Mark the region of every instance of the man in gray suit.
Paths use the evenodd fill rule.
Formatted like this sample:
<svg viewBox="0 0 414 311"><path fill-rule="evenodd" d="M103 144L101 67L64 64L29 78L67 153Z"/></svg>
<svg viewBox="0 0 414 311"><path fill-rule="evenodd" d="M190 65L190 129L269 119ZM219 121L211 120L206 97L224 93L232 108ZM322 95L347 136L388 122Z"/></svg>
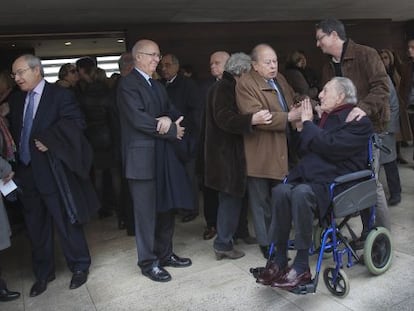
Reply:
<svg viewBox="0 0 414 311"><path fill-rule="evenodd" d="M171 200L165 199L171 186L165 176L165 171L169 167L164 161L167 157L170 143L177 143L184 136L184 128L179 124L184 117L180 117L173 121L177 116L173 115L165 88L157 81L150 78L156 69L161 57L158 45L154 42L149 40L140 40L133 46L132 53L135 68L125 77L121 78L118 89L118 103L120 112L121 128L123 165L133 201L134 211L136 240L138 255L138 265L141 269L142 274L154 281L163 282L171 280L171 276L163 267L167 266L178 267L186 267L191 265L191 260L187 258L180 258L172 252L172 239L174 228L174 214L171 208L164 208Z"/></svg>

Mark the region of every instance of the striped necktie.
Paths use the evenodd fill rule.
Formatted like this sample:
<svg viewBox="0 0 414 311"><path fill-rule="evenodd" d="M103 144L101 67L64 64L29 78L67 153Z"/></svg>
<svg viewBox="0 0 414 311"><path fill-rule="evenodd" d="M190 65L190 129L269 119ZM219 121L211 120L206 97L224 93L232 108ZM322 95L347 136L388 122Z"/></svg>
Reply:
<svg viewBox="0 0 414 311"><path fill-rule="evenodd" d="M279 101L280 105L281 106L283 111L286 112L288 111L287 105L285 99L280 90L280 87L276 85L275 81L272 79L270 79L267 81L271 88L275 90L278 96Z"/></svg>

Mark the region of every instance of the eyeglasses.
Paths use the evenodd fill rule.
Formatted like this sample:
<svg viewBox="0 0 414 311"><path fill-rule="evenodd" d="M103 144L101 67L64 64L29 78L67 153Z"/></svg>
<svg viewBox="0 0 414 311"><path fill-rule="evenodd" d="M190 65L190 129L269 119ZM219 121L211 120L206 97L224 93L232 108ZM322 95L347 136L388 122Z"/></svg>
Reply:
<svg viewBox="0 0 414 311"><path fill-rule="evenodd" d="M316 41L321 41L325 36L326 38L327 34L324 34L319 37L316 37Z"/></svg>
<svg viewBox="0 0 414 311"><path fill-rule="evenodd" d="M278 60L277 60L265 59L267 60L263 60L262 63L266 65L271 65L272 63L276 65L278 64Z"/></svg>
<svg viewBox="0 0 414 311"><path fill-rule="evenodd" d="M158 58L160 60L162 59L162 55L158 53L150 53L138 51L136 52L142 54L155 58Z"/></svg>
<svg viewBox="0 0 414 311"><path fill-rule="evenodd" d="M28 67L24 69L20 69L15 72L16 73L11 73L10 76L13 80L14 79L19 76L21 77L25 72L31 69L32 68Z"/></svg>

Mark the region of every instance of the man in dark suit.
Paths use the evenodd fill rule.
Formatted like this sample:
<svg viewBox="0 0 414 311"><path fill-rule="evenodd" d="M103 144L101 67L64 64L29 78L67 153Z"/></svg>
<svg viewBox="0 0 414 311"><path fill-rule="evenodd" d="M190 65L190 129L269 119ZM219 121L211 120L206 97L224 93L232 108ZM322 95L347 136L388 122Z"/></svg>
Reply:
<svg viewBox="0 0 414 311"><path fill-rule="evenodd" d="M181 156L181 160L185 163L185 169L191 181L191 187L194 198L192 206L189 207L188 211L180 211L183 215L182 221L187 222L192 220L197 217L198 213L199 192L198 181L195 172L195 163L200 135L200 130L202 103L202 97L198 86L193 79L186 77L179 73L180 65L178 58L172 54L165 54L160 62L160 73L163 79L162 81L166 87L168 95L174 107L184 116L183 125L186 130L186 139L185 144L186 148Z"/></svg>
<svg viewBox="0 0 414 311"><path fill-rule="evenodd" d="M149 40L139 40L132 49L135 67L127 76L120 79L118 90L118 103L120 112L123 166L125 170L125 176L128 180L134 207L136 241L138 254L138 265L141 269L142 274L154 281L163 282L171 280L171 275L163 267L167 266L178 267L186 267L191 265L191 260L187 258L181 258L174 254L172 248L172 240L174 228L174 213L167 205L172 203L168 196L170 188L180 183L171 184L165 174L169 166L165 162L170 147L169 142L176 143L184 136L184 128L179 125L183 118L179 117L176 121L172 122L175 117L171 113L171 109L166 91L159 82L151 78L156 69L161 57L158 45L154 42Z"/></svg>
<svg viewBox="0 0 414 311"><path fill-rule="evenodd" d="M11 132L17 147L18 157L16 172L16 178L22 191L23 212L32 249L32 258L33 268L36 279L30 291L30 296L34 297L44 292L47 287L47 283L55 279L54 250L54 238L53 227L57 227L63 251L69 268L73 274L70 284L70 289L75 289L86 282L91 260L82 225L72 225L67 214L62 206L62 200L59 194L58 186L53 174L49 163L50 155L47 151L49 146L43 138L50 135L55 125L60 122L71 122L79 132L85 127L82 114L71 92L63 88L49 83L44 80L44 74L40 59L32 55L23 55L15 60L12 66L12 75L22 91L16 93L10 100Z"/></svg>

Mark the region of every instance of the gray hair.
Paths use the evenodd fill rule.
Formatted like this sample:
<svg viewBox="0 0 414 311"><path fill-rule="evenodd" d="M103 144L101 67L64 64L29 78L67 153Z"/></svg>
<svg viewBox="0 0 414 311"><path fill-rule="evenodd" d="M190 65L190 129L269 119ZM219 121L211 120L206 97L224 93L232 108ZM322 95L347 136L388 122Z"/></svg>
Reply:
<svg viewBox="0 0 414 311"><path fill-rule="evenodd" d="M344 102L350 104L356 105L358 101L357 96L357 91L355 86L351 80L347 78L343 77L334 77L331 81L335 82L335 86L336 90L340 93L342 93L345 95Z"/></svg>
<svg viewBox="0 0 414 311"><path fill-rule="evenodd" d="M163 56L164 59L166 56L170 56L171 58L172 63L175 64L180 65L178 57L176 55L169 53L165 54Z"/></svg>
<svg viewBox="0 0 414 311"><path fill-rule="evenodd" d="M31 54L25 54L21 56L27 63L29 67L29 68L33 69L37 67L39 67L40 73L43 78L44 76L44 71L40 58L35 56Z"/></svg>
<svg viewBox="0 0 414 311"><path fill-rule="evenodd" d="M230 57L227 61L224 67L224 70L234 76L239 76L244 73L250 71L251 67L251 57L245 53L239 52L240 53L235 53L230 56Z"/></svg>

